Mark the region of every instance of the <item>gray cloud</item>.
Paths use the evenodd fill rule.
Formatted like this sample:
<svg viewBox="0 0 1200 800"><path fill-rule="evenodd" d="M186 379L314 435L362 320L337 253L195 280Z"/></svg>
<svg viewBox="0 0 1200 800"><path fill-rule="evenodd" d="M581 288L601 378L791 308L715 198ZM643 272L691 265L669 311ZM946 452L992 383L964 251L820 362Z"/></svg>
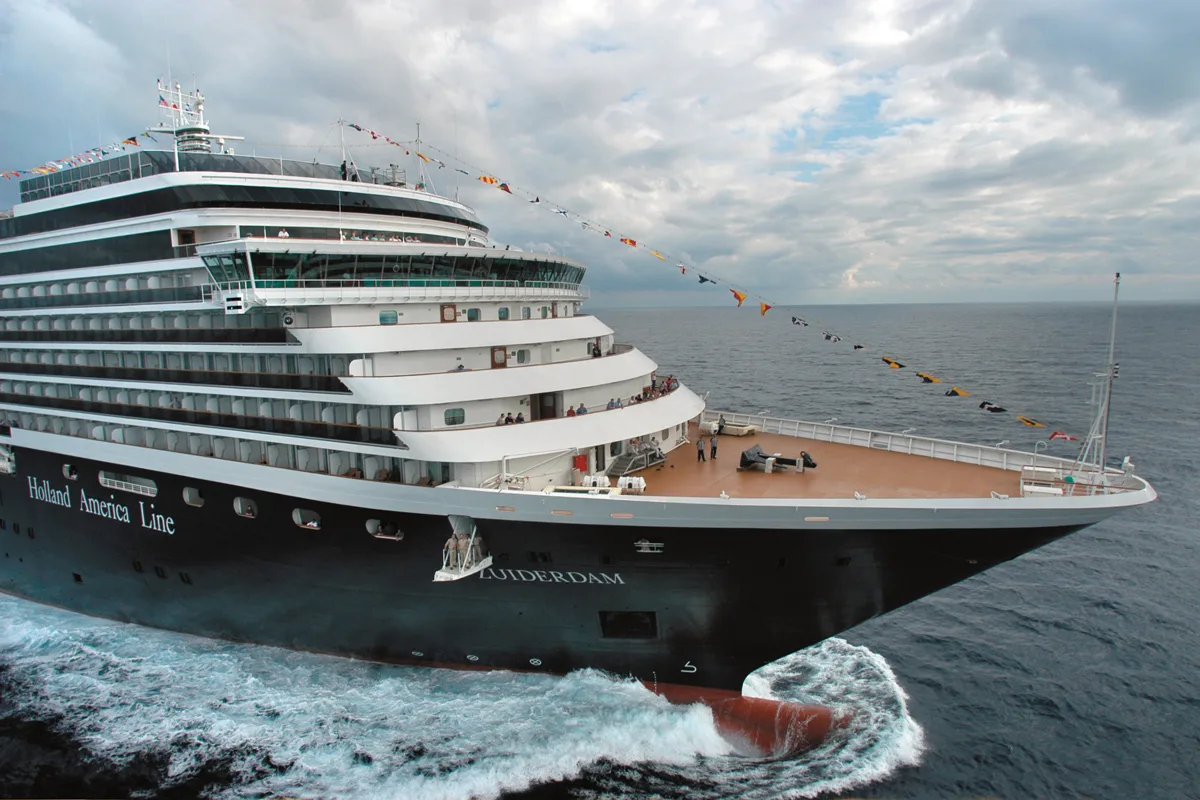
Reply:
<svg viewBox="0 0 1200 800"><path fill-rule="evenodd" d="M420 120L423 139L547 200L536 208L447 170L433 173L436 188L476 206L500 242L559 252L586 261L596 298L644 304L728 302L727 290L700 286L693 277L549 213L552 201L781 302L1028 297L1040 288L1059 298L1103 296L1112 269L1139 273L1130 293L1200 296L1196 267L1200 114L1200 5L1173 1L1064 3L906 0L886 6L814 1L791 6L736 0L707 4L432 2L208 1L0 0L0 155L3 169L24 167L135 132L154 120L153 80L171 68L206 91L215 131L247 135L243 150L305 158L340 156L339 116L408 140ZM349 131L347 140L360 164L384 166L403 155Z"/></svg>

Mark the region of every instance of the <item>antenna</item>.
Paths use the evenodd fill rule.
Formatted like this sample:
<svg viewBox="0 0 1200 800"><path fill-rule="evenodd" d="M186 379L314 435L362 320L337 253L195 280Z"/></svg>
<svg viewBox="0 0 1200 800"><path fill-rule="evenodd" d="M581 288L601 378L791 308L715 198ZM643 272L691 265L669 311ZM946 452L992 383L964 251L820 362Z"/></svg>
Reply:
<svg viewBox="0 0 1200 800"><path fill-rule="evenodd" d="M212 140L216 139L222 146L225 139L242 141L245 137L228 135L220 136L211 134L204 112L204 96L198 90L184 91L178 82L164 84L160 78L157 83L160 120L158 125L147 130L172 135L176 171L179 171L179 153L212 153Z"/></svg>

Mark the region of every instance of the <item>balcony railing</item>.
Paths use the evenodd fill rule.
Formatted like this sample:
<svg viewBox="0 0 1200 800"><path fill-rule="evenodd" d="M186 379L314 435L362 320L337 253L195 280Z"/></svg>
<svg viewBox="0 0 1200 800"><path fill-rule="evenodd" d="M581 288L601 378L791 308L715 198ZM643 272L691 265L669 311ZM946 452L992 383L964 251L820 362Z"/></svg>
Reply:
<svg viewBox="0 0 1200 800"><path fill-rule="evenodd" d="M244 293L249 302L255 304L290 304L344 302L357 302L365 300L513 300L551 298L585 300L591 295L588 287L579 284L480 280L402 279L321 280L294 279L241 281L210 285L205 292L205 300L214 297L218 291L226 293Z"/></svg>

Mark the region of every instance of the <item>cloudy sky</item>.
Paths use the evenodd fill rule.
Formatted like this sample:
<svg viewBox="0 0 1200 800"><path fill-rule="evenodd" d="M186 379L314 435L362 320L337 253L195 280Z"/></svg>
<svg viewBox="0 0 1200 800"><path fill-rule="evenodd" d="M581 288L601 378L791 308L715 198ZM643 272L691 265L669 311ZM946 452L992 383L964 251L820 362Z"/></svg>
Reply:
<svg viewBox="0 0 1200 800"><path fill-rule="evenodd" d="M168 72L203 89L214 132L246 135L240 151L307 158L340 156L335 119L346 118L398 139L412 139L419 119L423 139L512 183L782 303L977 300L1100 300L1109 296L1112 271L1125 272L1124 296L1134 299L1200 298L1200 2L1185 0L1055 2L952 0L646 2L301 0L270 1L0 0L0 169L19 169L141 131L156 120L156 79ZM531 205L446 170L433 173L436 188L476 207L498 241L584 259L597 304L726 304L728 294L555 215L549 203ZM350 130L347 139L360 165L385 165L401 154ZM3 207L16 199L12 185L0 188Z"/></svg>

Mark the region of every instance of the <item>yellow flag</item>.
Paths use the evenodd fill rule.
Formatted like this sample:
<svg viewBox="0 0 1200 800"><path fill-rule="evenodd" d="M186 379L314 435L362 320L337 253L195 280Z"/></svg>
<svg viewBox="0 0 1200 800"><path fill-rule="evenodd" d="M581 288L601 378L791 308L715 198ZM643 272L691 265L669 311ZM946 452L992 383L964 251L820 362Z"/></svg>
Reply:
<svg viewBox="0 0 1200 800"><path fill-rule="evenodd" d="M657 251L651 250L650 254L663 261L666 261L666 258Z"/></svg>
<svg viewBox="0 0 1200 800"><path fill-rule="evenodd" d="M738 307L741 307L744 301L747 297L746 294L733 289L729 289L736 299Z"/></svg>

